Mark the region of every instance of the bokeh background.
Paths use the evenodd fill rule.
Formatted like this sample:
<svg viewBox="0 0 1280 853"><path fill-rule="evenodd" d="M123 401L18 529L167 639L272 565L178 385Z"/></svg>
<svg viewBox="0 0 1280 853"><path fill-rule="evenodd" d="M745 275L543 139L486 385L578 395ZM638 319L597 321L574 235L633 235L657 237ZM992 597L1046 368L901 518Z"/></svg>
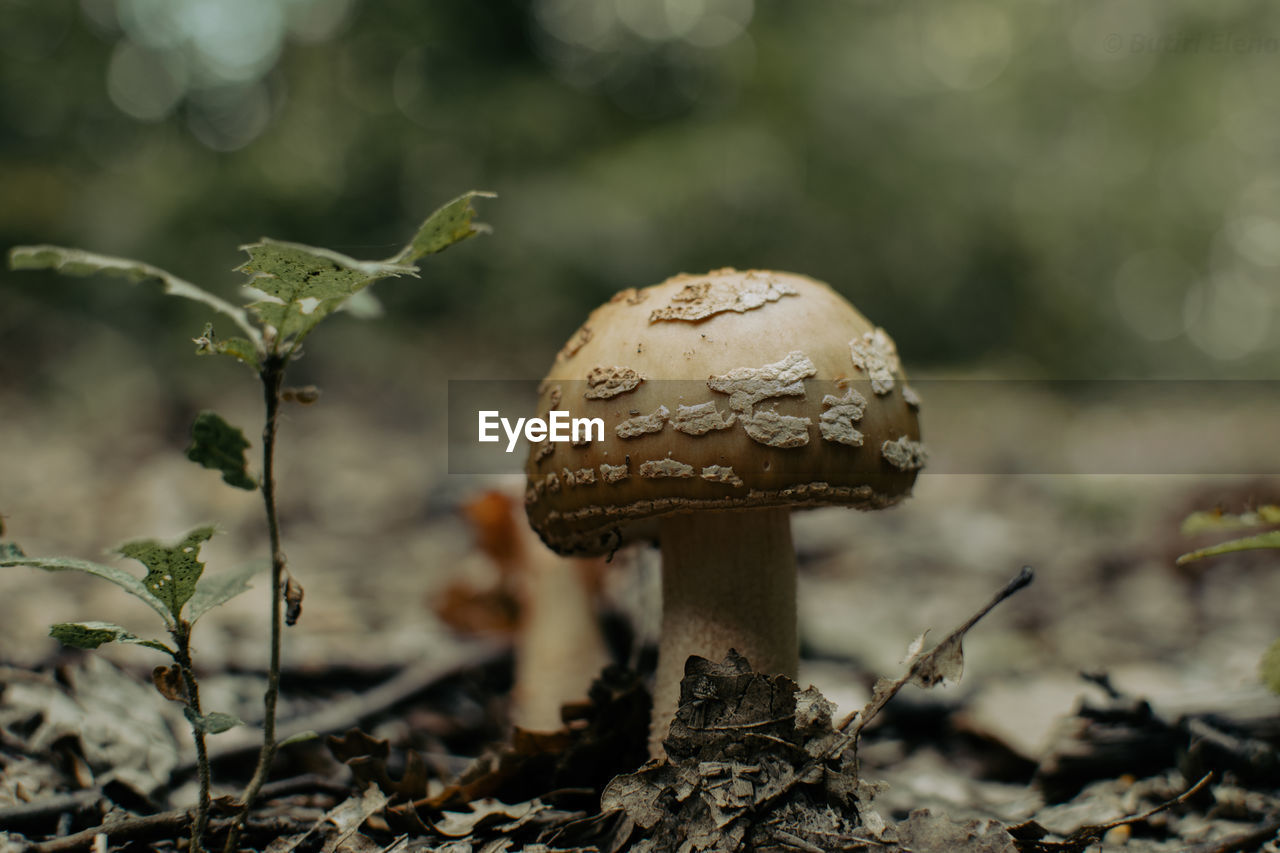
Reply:
<svg viewBox="0 0 1280 853"><path fill-rule="evenodd" d="M1008 375L1066 377L1275 377L1280 315L1280 122L1272 87L1280 68L1280 8L1251 1L1095 0L1055 3L726 0L498 0L482 3L364 2L357 0L5 0L0 6L0 244L55 242L144 259L232 296L239 245L266 235L382 258L433 208L468 188L500 195L480 205L495 234L432 259L421 282L390 281L377 288L390 316L362 331L322 329L314 349L329 335L376 350L428 338L454 351L452 376L536 376L589 308L618 289L725 265L797 270L831 282L874 320L892 330L910 368L994 365ZM39 366L109 326L113 335L195 337L202 319L185 307L114 286L3 272L0 382L43 384ZM175 357L157 369L189 367Z"/></svg>
<svg viewBox="0 0 1280 853"><path fill-rule="evenodd" d="M309 596L286 655L291 668L409 663L451 642L429 603L455 577L482 583L486 569L455 507L487 481L447 477L442 418L449 379L537 379L589 310L619 289L722 266L783 268L827 280L895 338L911 377L1030 378L997 406L989 394L947 408L925 397L924 436L941 462L958 447L978 462L955 476L924 471L912 500L890 513L816 511L797 518L806 648L890 673L913 635L954 624L1027 562L1040 572L1036 587L986 624L968 688L984 696L996 674L1036 695L1035 715L1004 699L994 705L1045 726L1072 705L1078 669L1129 666L1132 691L1257 687L1257 658L1273 640L1280 575L1264 553L1180 575L1173 557L1199 543L1177 533L1186 513L1219 505L1235 511L1280 499L1274 475L1280 397L1255 382L1220 407L1200 383L1152 383L1151 400L1059 396L1067 379L1280 379L1280 110L1280 5L1252 0L898 0L0 0L0 246L52 242L145 260L235 299L242 245L268 235L377 259L393 254L430 210L470 188L499 194L476 205L494 231L424 261L422 278L380 281L381 320L333 317L312 336L290 379L323 386L320 405L286 410L278 463L286 553ZM193 414L212 406L257 442L260 394L242 366L191 354L208 313L147 286L0 270L0 517L28 553L92 557L127 537L172 537L214 518L225 530L204 548L211 570L264 555L258 496L229 489L182 458ZM45 632L51 620L109 619L144 631L152 614L93 578L0 572L0 660L35 666L59 653ZM203 665L265 666L261 588L201 625ZM1077 467L1046 468L1042 449L1062 432L1109 451ZM1159 466L1226 448L1233 477L1175 476ZM851 708L848 671L812 679ZM145 674L154 661L133 646L107 653Z"/></svg>

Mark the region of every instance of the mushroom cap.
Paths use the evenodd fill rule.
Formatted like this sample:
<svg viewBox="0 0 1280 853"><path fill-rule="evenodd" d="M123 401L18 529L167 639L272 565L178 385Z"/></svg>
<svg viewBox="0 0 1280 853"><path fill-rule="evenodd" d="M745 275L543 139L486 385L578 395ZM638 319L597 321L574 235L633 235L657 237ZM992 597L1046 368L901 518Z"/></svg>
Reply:
<svg viewBox="0 0 1280 853"><path fill-rule="evenodd" d="M548 546L561 553L607 554L629 540L655 535L660 516L683 511L761 507L839 505L878 510L907 496L925 459L917 415L919 400L906 385L892 340L826 284L791 273L722 269L702 275L681 274L653 287L624 290L595 310L559 353L539 390L538 416L545 419L551 410L567 411L570 418L602 418L605 439L591 442L544 441L532 446L527 463L526 507L531 524Z"/></svg>

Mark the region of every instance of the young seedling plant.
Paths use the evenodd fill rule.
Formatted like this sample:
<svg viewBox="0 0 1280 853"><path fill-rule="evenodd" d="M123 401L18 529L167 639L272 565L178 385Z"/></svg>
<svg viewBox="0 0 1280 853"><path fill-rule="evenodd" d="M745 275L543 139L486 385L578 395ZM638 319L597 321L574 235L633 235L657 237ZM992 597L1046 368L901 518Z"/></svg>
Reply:
<svg viewBox="0 0 1280 853"><path fill-rule="evenodd" d="M1209 532L1236 531L1280 525L1280 505L1263 505L1252 511L1236 514L1223 513L1220 509L1192 513L1183 521L1182 532L1187 535ZM1280 551L1280 528L1236 538L1178 556L1177 565L1183 566L1193 562L1230 553L1249 550L1267 550ZM1259 666L1260 676L1269 689L1280 695L1280 639L1277 639L1262 656Z"/></svg>
<svg viewBox="0 0 1280 853"><path fill-rule="evenodd" d="M430 215L402 250L382 261L361 261L327 249L268 239L242 247L250 259L236 269L248 276L249 303L241 308L202 288L148 264L54 245L14 247L8 256L11 269L51 269L70 275L108 275L137 282L157 280L168 294L200 302L235 328L233 336L221 337L211 321L194 341L197 354L229 356L251 368L261 382L265 408L260 472L252 476L244 453L250 444L242 432L211 411L202 412L194 421L188 459L219 472L228 486L261 492L270 551L270 654L263 712L263 737L255 772L241 793L238 812L229 828L224 850L236 851L243 826L283 742L277 740L276 716L281 664L282 625L294 621L302 590L286 569L276 502L274 463L280 405L287 399L306 399L308 392L285 388L287 368L301 353L301 344L322 320L342 310L366 317L373 302L367 288L379 279L419 273L417 261L488 229L474 220L473 199L492 195L474 190L451 201ZM49 633L65 645L91 650L111 641L144 646L170 656L173 665L155 667L152 680L164 697L181 702L195 741L200 791L191 831L191 851L204 851L211 801L206 738L242 723L229 713L203 713L191 653L191 628L204 613L245 591L258 563L232 572L205 576L198 551L216 530L208 525L191 530L174 546L147 539L123 544L117 552L141 562L147 570L143 578L116 566L60 557L27 557L16 544L0 542L0 567L23 566L53 571L80 571L108 580L146 603L162 617L171 643L140 637L120 625L94 621L54 624Z"/></svg>

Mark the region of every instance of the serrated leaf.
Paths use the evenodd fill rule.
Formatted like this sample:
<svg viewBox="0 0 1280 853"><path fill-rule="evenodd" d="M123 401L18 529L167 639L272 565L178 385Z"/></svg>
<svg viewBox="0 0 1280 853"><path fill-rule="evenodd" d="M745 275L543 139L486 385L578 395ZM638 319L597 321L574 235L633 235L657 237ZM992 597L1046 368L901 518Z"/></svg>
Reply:
<svg viewBox="0 0 1280 853"><path fill-rule="evenodd" d="M146 589L164 604L175 621L181 619L181 609L193 595L205 566L198 560L200 545L217 532L211 525L191 530L177 545L165 546L153 540L140 540L124 544L118 550L123 555L137 560L145 565L148 571L142 582Z"/></svg>
<svg viewBox="0 0 1280 853"><path fill-rule="evenodd" d="M1206 558L1239 551L1266 549L1280 549L1280 531L1272 531L1261 534L1232 540L1184 554L1177 558L1176 564L1180 566L1188 563Z"/></svg>
<svg viewBox="0 0 1280 853"><path fill-rule="evenodd" d="M159 641L140 638L119 625L105 622L92 621L73 623L57 623L50 627L50 636L67 646L82 649L95 649L104 644L111 642L117 642L144 646L173 655L173 651Z"/></svg>
<svg viewBox="0 0 1280 853"><path fill-rule="evenodd" d="M269 298L248 305L263 323L276 329L280 340L301 340L323 319L341 306L352 296L379 279L416 273L416 267L393 261L361 261L328 249L264 238L260 242L240 247L251 257L236 270L251 276L250 286Z"/></svg>
<svg viewBox="0 0 1280 853"><path fill-rule="evenodd" d="M240 247L251 257L236 270L252 276L250 285L266 294L287 303L313 299L318 303L349 296L373 281L382 278L414 273L415 269L407 264L391 261L361 261L329 249L265 238L259 242Z"/></svg>
<svg viewBox="0 0 1280 853"><path fill-rule="evenodd" d="M249 581L253 576L266 569L271 563L266 560L259 560L240 566L234 571L202 576L189 603L189 621L193 624L206 612L226 602L251 588Z"/></svg>
<svg viewBox="0 0 1280 853"><path fill-rule="evenodd" d="M250 340L261 343L261 334L249 321L246 312L205 290L157 267L134 260L93 253L78 249L48 245L17 246L9 252L9 266L13 270L36 269L51 269L63 274L81 276L100 274L126 279L135 284L145 281L154 280L160 283L165 293L201 303L232 319L245 333Z"/></svg>
<svg viewBox="0 0 1280 853"><path fill-rule="evenodd" d="M245 338L237 337L222 339L215 336L212 323L207 323L200 337L192 340L197 346L196 355L223 355L231 357L247 365L256 371L261 369L258 351L253 342Z"/></svg>
<svg viewBox="0 0 1280 853"><path fill-rule="evenodd" d="M204 411L197 416L192 427L192 444L187 450L187 458L207 468L220 471L224 482L234 487L252 491L259 485L247 472L245 453L250 444L240 429L231 425L213 411Z"/></svg>
<svg viewBox="0 0 1280 853"><path fill-rule="evenodd" d="M116 585L145 602L163 617L167 623L171 621L169 610L161 600L151 593L138 577L118 567L70 558L35 558L23 556L20 551L16 554L0 554L0 567L21 566L40 569L51 572L66 571L79 571L99 577Z"/></svg>
<svg viewBox="0 0 1280 853"><path fill-rule="evenodd" d="M439 252L456 243L481 233L489 233L489 226L473 222L476 212L471 203L474 198L496 198L494 193L479 191L470 191L449 202L431 214L418 230L408 245L391 260L403 263L412 263L427 255Z"/></svg>
<svg viewBox="0 0 1280 853"><path fill-rule="evenodd" d="M1272 692L1280 694L1280 639L1278 639L1267 650L1260 661L1259 669L1262 681Z"/></svg>
<svg viewBox="0 0 1280 853"><path fill-rule="evenodd" d="M473 222L475 212L470 200L490 193L469 192L453 200L436 211L421 225L408 245L393 257L382 261L362 261L328 249L266 238L241 247L251 257L236 270L251 276L247 286L261 296L246 307L263 324L275 330L278 352L283 348L293 349L327 316L337 310L347 310L357 316L371 316L381 310L374 299L364 296L357 298L369 285L382 278L417 274L416 260L476 234L488 231L485 226Z"/></svg>

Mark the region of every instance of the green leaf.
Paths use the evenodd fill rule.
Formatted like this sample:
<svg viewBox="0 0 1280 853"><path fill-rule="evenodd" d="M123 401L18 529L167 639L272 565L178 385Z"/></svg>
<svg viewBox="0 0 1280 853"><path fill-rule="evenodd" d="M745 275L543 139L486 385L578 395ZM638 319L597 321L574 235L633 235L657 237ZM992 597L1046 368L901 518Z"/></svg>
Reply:
<svg viewBox="0 0 1280 853"><path fill-rule="evenodd" d="M217 734L246 724L234 715L222 712L212 712L203 716L198 716L188 704L183 709L184 715L196 731L208 734Z"/></svg>
<svg viewBox="0 0 1280 853"><path fill-rule="evenodd" d="M1280 694L1280 639L1277 639L1264 654L1260 662L1260 673L1263 683L1273 692Z"/></svg>
<svg viewBox="0 0 1280 853"><path fill-rule="evenodd" d="M276 329L279 340L299 342L322 320L355 294L382 278L416 273L416 267L396 262L376 261L360 261L332 250L263 238L260 242L241 247L251 258L236 269L251 276L250 286L268 297L248 306L264 324Z"/></svg>
<svg viewBox="0 0 1280 853"><path fill-rule="evenodd" d="M1280 549L1280 531L1271 531L1261 534L1232 540L1184 554L1177 558L1176 565L1182 565L1205 558L1239 551L1265 549Z"/></svg>
<svg viewBox="0 0 1280 853"><path fill-rule="evenodd" d="M235 715L223 712L210 712L204 716L201 727L208 734L218 734L246 724Z"/></svg>
<svg viewBox="0 0 1280 853"><path fill-rule="evenodd" d="M332 250L265 238L260 242L240 247L251 256L238 270L252 276L251 286L287 304L304 300L323 302L337 298L345 298L377 279L416 272L413 267L402 263L381 261L360 261Z"/></svg>
<svg viewBox="0 0 1280 853"><path fill-rule="evenodd" d="M224 339L217 338L214 334L212 322L206 324L201 336L192 340L197 346L196 355L205 355L212 354L229 356L247 365L256 371L260 370L259 354L253 342L245 338L235 337Z"/></svg>
<svg viewBox="0 0 1280 853"><path fill-rule="evenodd" d="M63 274L79 276L101 274L128 279L133 284L154 279L160 283L165 293L199 302L231 318L256 345L255 350L261 347L261 333L250 323L246 312L205 290L156 267L138 261L93 253L77 249L48 245L14 247L9 254L10 269L51 269Z"/></svg>
<svg viewBox="0 0 1280 853"><path fill-rule="evenodd" d="M8 542L0 542L0 560L7 560L18 559L26 557L22 550L16 543Z"/></svg>
<svg viewBox="0 0 1280 853"><path fill-rule="evenodd" d="M214 526L206 526L191 530L177 545L165 546L153 540L140 540L127 543L119 548L119 552L144 564L148 571L142 582L146 589L165 605L175 621L181 618L181 610L194 593L205 565L198 560L200 545L216 533Z"/></svg>
<svg viewBox="0 0 1280 853"><path fill-rule="evenodd" d="M1280 524L1280 506L1272 505L1263 505L1252 511L1238 514L1227 514L1220 510L1202 511L1193 513L1184 520L1181 526L1181 533L1191 535L1203 532L1216 532L1252 528L1276 524Z"/></svg>
<svg viewBox="0 0 1280 853"><path fill-rule="evenodd" d="M489 233L488 225L473 222L476 212L471 203L475 197L494 198L496 194L480 191L470 191L449 202L431 214L419 228L411 241L400 253L390 260L394 262L411 263L427 255L439 252L456 243L481 233Z"/></svg>
<svg viewBox="0 0 1280 853"><path fill-rule="evenodd" d="M140 645L161 651L173 656L175 652L159 641L140 638L122 627L111 623L96 622L59 623L51 626L50 635L64 645L81 649L95 649L106 643L115 642Z"/></svg>
<svg viewBox="0 0 1280 853"><path fill-rule="evenodd" d="M319 734L313 730L306 730L291 735L280 742L278 747L284 747L293 744L311 741L319 738Z"/></svg>
<svg viewBox="0 0 1280 853"><path fill-rule="evenodd" d="M192 444L187 450L187 457L206 468L221 471L223 481L234 487L252 491L259 485L247 472L245 453L250 444L240 429L231 425L213 411L204 411L197 416L192 427Z"/></svg>
<svg viewBox="0 0 1280 853"><path fill-rule="evenodd" d="M193 624L206 612L226 602L251 588L249 581L253 576L265 570L270 564L270 560L257 560L241 566L233 571L203 576L197 585L196 590L190 601L189 614L189 621Z"/></svg>
<svg viewBox="0 0 1280 853"><path fill-rule="evenodd" d="M33 558L22 555L20 551L16 554L0 552L0 567L21 566L40 569L51 572L66 571L78 571L97 576L115 584L149 605L165 619L166 623L170 622L170 614L164 602L151 593L140 579L126 571L117 567L69 558Z"/></svg>
<svg viewBox="0 0 1280 853"><path fill-rule="evenodd" d="M278 341L294 348L324 318L338 309L349 310L354 316L371 316L377 309L376 302L365 297L352 301L371 284L383 278L418 274L417 260L479 233L487 233L488 227L473 221L476 212L470 203L474 197L492 197L491 193L473 191L462 195L437 210L421 225L408 245L393 257L382 261L361 261L328 249L264 238L259 242L241 247L251 258L237 269L250 276L249 286L265 296L247 306L261 323L275 329Z"/></svg>

